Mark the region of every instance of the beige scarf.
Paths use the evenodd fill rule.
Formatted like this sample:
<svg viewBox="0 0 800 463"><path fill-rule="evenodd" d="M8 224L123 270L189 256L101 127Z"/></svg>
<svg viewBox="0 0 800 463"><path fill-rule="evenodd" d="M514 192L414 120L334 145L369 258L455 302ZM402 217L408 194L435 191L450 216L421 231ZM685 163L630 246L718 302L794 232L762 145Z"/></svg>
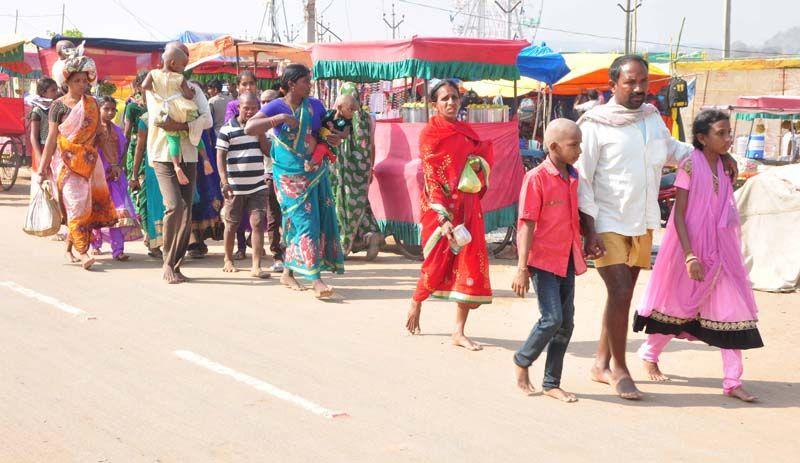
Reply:
<svg viewBox="0 0 800 463"><path fill-rule="evenodd" d="M577 123L580 124L585 120L615 127L621 127L636 123L653 114L658 112L657 108L649 103L645 103L636 109L630 109L618 104L613 96L605 105L598 105L583 114Z"/></svg>

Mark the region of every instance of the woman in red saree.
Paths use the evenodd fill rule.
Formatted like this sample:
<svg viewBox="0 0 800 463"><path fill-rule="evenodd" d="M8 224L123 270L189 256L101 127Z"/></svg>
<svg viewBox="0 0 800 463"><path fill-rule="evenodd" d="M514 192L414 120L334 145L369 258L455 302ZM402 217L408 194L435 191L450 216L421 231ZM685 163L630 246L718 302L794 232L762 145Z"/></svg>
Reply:
<svg viewBox="0 0 800 463"><path fill-rule="evenodd" d="M53 174L61 206L69 232L67 239L67 258L72 262L77 262L71 251L73 246L79 253L83 268L88 270L95 262L87 253L91 240L91 231L97 228L113 226L117 221L117 214L110 197L103 165L99 158L98 147L107 141L100 123L99 103L91 96L86 94L87 87L97 77L94 63L90 58L75 54L64 63L64 75L68 88L68 93L54 102L49 113L49 130L39 174L40 183L48 179ZM115 158L109 161L111 179L118 177L122 171ZM112 153L112 149L104 149L104 153Z"/></svg>
<svg viewBox="0 0 800 463"><path fill-rule="evenodd" d="M492 301L492 293L489 277L489 260L485 241L483 216L480 201L488 186L492 154L491 144L480 140L472 128L456 119L461 102L458 87L452 81L444 80L433 86L430 96L436 107L437 115L431 117L420 138L420 147L425 185L425 192L422 199L422 240L424 260L421 273L408 315L406 327L411 334L418 334L422 302L430 296L457 302L456 326L452 336L453 344L472 350L482 349L463 334L469 311ZM471 234L471 241L460 247L457 237L462 234L461 225Z"/></svg>

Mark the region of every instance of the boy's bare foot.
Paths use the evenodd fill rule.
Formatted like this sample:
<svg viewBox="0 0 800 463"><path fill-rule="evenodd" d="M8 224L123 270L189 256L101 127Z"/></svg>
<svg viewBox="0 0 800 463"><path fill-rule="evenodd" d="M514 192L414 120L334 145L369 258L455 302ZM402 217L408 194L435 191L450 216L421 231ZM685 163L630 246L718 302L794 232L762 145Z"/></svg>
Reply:
<svg viewBox="0 0 800 463"><path fill-rule="evenodd" d="M296 291L304 291L306 288L297 281L294 276L284 271L280 279L280 283L287 287Z"/></svg>
<svg viewBox="0 0 800 463"><path fill-rule="evenodd" d="M417 335L421 333L420 324L421 306L421 302L412 301L411 306L409 310L407 315L406 328L408 332L412 335Z"/></svg>
<svg viewBox="0 0 800 463"><path fill-rule="evenodd" d="M93 249L91 254L95 256L98 256L103 255L103 251L100 249Z"/></svg>
<svg viewBox="0 0 800 463"><path fill-rule="evenodd" d="M227 257L224 260L223 272L230 273L234 273L238 271L234 265L232 261L228 260Z"/></svg>
<svg viewBox="0 0 800 463"><path fill-rule="evenodd" d="M184 275L181 271L180 268L176 268L178 269L175 269L175 274L181 284L189 281L189 278Z"/></svg>
<svg viewBox="0 0 800 463"><path fill-rule="evenodd" d="M482 346L473 342L469 338L462 334L454 333L452 336L452 341L453 345L463 347L471 351L478 351L482 350Z"/></svg>
<svg viewBox="0 0 800 463"><path fill-rule="evenodd" d="M324 283L320 280L315 280L313 284L314 293L317 299L327 299L333 296L334 292L332 287L330 287Z"/></svg>
<svg viewBox="0 0 800 463"><path fill-rule="evenodd" d="M663 382L670 381L670 378L661 372L659 368L658 363L644 360L643 365L645 370L652 381Z"/></svg>
<svg viewBox="0 0 800 463"><path fill-rule="evenodd" d="M271 278L271 276L269 272L263 271L260 267L256 267L256 268L251 269L251 275L255 278L263 279L267 279Z"/></svg>
<svg viewBox="0 0 800 463"><path fill-rule="evenodd" d="M112 258L117 261L123 261L121 262L127 261L129 260L130 256L123 253L122 253Z"/></svg>
<svg viewBox="0 0 800 463"><path fill-rule="evenodd" d="M726 393L730 397L736 398L745 402L751 403L757 401L758 397L749 393L740 386Z"/></svg>
<svg viewBox="0 0 800 463"><path fill-rule="evenodd" d="M163 267L163 279L169 284L177 284L182 283L182 281L171 267Z"/></svg>
<svg viewBox="0 0 800 463"><path fill-rule="evenodd" d="M89 270L94 264L96 262L94 258L91 257L87 254L81 254L80 257L80 261L82 262L82 266L85 270Z"/></svg>
<svg viewBox="0 0 800 463"><path fill-rule="evenodd" d="M71 251L65 251L65 257L68 263L78 263L82 261L74 255Z"/></svg>
<svg viewBox="0 0 800 463"><path fill-rule="evenodd" d="M517 387L526 395L531 395L535 393L535 389L530 382L528 368L524 368L519 366L515 364L516 377L517 381Z"/></svg>
<svg viewBox="0 0 800 463"><path fill-rule="evenodd" d="M592 366L590 372L590 376L591 380L597 382L605 384L610 384L612 375L610 369L596 364Z"/></svg>
<svg viewBox="0 0 800 463"><path fill-rule="evenodd" d="M180 185L187 185L189 184L189 180L181 168L176 168L175 170L176 176Z"/></svg>
<svg viewBox="0 0 800 463"><path fill-rule="evenodd" d="M245 259L246 255L246 251L244 250L238 250L234 253L233 258L235 260L241 260Z"/></svg>
<svg viewBox="0 0 800 463"><path fill-rule="evenodd" d="M560 388L554 388L542 391L544 395L557 399L563 402L569 403L573 403L578 401L577 397L574 394L567 392Z"/></svg>
<svg viewBox="0 0 800 463"><path fill-rule="evenodd" d="M622 398L628 400L639 400L644 396L637 388L632 378L626 373L622 374L615 378L612 376L610 384L614 387L617 394Z"/></svg>

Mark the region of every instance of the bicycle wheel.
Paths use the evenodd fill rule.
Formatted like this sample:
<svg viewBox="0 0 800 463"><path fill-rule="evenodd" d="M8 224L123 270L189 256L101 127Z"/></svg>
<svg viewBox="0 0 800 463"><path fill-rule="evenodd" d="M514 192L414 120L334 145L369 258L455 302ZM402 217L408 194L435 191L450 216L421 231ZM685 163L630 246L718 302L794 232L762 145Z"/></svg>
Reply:
<svg viewBox="0 0 800 463"><path fill-rule="evenodd" d="M16 181L21 162L21 156L19 143L13 139L7 139L0 148L0 186L3 191L8 191L13 187Z"/></svg>

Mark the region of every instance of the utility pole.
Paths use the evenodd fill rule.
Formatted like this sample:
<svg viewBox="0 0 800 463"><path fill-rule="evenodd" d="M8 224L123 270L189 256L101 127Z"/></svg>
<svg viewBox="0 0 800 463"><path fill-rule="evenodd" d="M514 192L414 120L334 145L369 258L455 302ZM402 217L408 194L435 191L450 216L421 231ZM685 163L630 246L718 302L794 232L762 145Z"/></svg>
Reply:
<svg viewBox="0 0 800 463"><path fill-rule="evenodd" d="M62 8L61 21L61 25L60 34L63 35L64 31L65 10L65 3L62 2Z"/></svg>
<svg viewBox="0 0 800 463"><path fill-rule="evenodd" d="M632 50L632 35L631 31L632 27L632 13L636 11L641 5L641 3L637 3L634 7L631 6L632 0L627 0L627 7L623 7L620 3L617 4L622 11L626 13L625 44L625 55L630 54Z"/></svg>
<svg viewBox="0 0 800 463"><path fill-rule="evenodd" d="M731 57L730 49L731 45L731 35L730 31L731 23L731 0L724 0L724 29L723 58L727 59Z"/></svg>
<svg viewBox="0 0 800 463"><path fill-rule="evenodd" d="M392 21L393 22L389 23L384 12L383 15L383 20L386 25L392 30L392 39L396 39L396 31L399 27L404 21L404 13L402 16L400 21L398 23L396 20L395 4L393 1L391 6L392 10L391 13Z"/></svg>
<svg viewBox="0 0 800 463"><path fill-rule="evenodd" d="M521 3L521 0L516 3L512 8L511 3L512 0L507 0L507 8L500 4L499 0L495 0L495 4L506 14L507 18L507 24L506 39L512 39L511 31L512 21L512 14Z"/></svg>
<svg viewBox="0 0 800 463"><path fill-rule="evenodd" d="M305 12L306 30L306 40L309 44L315 42L316 36L316 0L306 0Z"/></svg>
<svg viewBox="0 0 800 463"><path fill-rule="evenodd" d="M18 30L19 11L18 9L16 10L15 11L15 22L14 33L16 34Z"/></svg>

